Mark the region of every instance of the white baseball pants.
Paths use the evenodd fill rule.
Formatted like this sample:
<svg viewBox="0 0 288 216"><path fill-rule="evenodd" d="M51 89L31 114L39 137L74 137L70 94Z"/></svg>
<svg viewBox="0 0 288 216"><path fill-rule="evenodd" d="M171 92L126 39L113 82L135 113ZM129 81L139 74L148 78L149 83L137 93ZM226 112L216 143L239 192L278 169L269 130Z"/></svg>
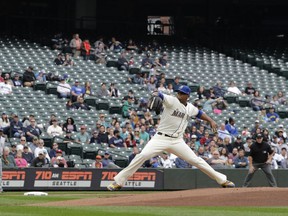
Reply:
<svg viewBox="0 0 288 216"><path fill-rule="evenodd" d="M133 175L142 165L145 161L157 155L160 155L163 151L167 151L174 154L192 165L196 167L206 174L212 179L216 180L217 184L222 184L227 181L227 177L223 174L216 171L207 163L203 159L196 156L196 155L184 141L182 138L172 138L161 135L156 134L147 144L144 148L141 153L137 155L131 162L128 167L125 168L114 177L115 182L119 185L124 186L127 179Z"/></svg>

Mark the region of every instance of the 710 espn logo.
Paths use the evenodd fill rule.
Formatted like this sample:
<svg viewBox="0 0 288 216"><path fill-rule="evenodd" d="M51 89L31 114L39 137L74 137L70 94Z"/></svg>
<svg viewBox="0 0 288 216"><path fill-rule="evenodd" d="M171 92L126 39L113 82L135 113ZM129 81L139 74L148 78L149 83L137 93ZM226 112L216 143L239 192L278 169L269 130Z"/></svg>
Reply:
<svg viewBox="0 0 288 216"><path fill-rule="evenodd" d="M34 186L37 187L91 187L92 173L91 171L65 171L61 172L43 171L36 171Z"/></svg>
<svg viewBox="0 0 288 216"><path fill-rule="evenodd" d="M129 178L124 187L131 188L154 188L155 186L156 176L156 172L135 172L134 175ZM102 173L102 177L100 185L100 187L107 187L110 183L114 181L114 177L119 173L117 172L103 171Z"/></svg>

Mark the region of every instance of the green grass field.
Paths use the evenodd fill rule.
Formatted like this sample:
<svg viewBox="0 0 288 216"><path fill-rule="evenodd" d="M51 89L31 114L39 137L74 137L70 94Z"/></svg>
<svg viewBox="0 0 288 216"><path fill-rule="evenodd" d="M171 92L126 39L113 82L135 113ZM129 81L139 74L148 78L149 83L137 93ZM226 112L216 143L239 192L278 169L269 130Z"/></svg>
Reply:
<svg viewBox="0 0 288 216"><path fill-rule="evenodd" d="M29 204L60 201L66 200L87 198L88 197L102 197L113 196L113 193L109 192L49 192L49 196L43 197L23 196L23 192L7 192L0 195L0 216L35 216L39 215L48 216L86 216L91 215L96 216L100 215L119 216L144 216L149 215L162 216L184 216L189 215L198 216L227 216L250 216L254 215L265 216L278 216L287 215L288 207L232 207L195 207L191 206L183 207L141 207L134 206L132 207L115 206L115 207L110 206L104 207L98 206L72 207L74 206L59 207L25 206ZM127 202L133 202L131 201L127 200ZM119 193L125 193L124 191Z"/></svg>

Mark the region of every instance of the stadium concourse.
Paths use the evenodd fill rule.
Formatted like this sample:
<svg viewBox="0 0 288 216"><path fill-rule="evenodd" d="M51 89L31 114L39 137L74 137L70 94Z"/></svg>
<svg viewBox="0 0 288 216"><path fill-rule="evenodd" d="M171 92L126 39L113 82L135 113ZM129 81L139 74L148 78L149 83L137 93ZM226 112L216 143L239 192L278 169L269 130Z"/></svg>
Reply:
<svg viewBox="0 0 288 216"><path fill-rule="evenodd" d="M192 91L190 101L210 115L220 126L218 133L213 134L203 121L192 120L185 134L186 143L201 157L205 158L215 168L238 168L236 161L240 149L244 149L246 156L249 151L249 140L254 139L258 133L263 133L264 139L273 146L276 154L272 165L274 169L287 167L287 155L284 151L287 136L285 131L288 120L288 108L286 103L287 81L284 75L264 67L247 63L247 58L238 59L236 51L235 58L198 45L168 45L155 43L140 45L134 49L125 50L124 44L118 49L113 48L103 49L105 53L103 61L98 61L97 53L91 53L89 57L76 56L74 51L72 59L73 63L64 67L64 64L56 65L54 60L61 51L20 39L10 38L1 38L0 43L0 63L2 74L2 85L15 84L25 76L24 70L30 70L37 78L31 87L13 86L11 92L1 86L0 107L2 117L1 126L6 138L6 144L10 149L10 156L15 157L23 136L34 157L38 157L33 151L39 145L36 140L34 145L26 127L35 119L42 134L34 135L44 142L44 147L49 155L53 150L56 158L57 148L63 151L59 157L63 157L68 165L79 168L108 166L115 167L125 167L137 152L143 148L155 131L160 117L148 111L146 105L152 90L158 89L168 94L173 94L181 84L188 85ZM165 153L145 163L144 167L185 168L191 167L186 162ZM60 81L75 87L76 82L83 90L85 109L82 109L83 102L77 97L69 104L70 96L62 97L57 91ZM60 133L49 133L48 127L54 123L50 115L54 115L61 130ZM221 167L212 163L212 154L215 150L220 152ZM119 67L119 57L133 59L127 67ZM27 119L26 126L21 128L14 127L17 115L20 121ZM64 126L68 118L73 118L74 124L69 130ZM59 162L52 164L49 158L42 166L58 166ZM282 59L277 66L283 66L283 72L286 68L286 59ZM119 94L112 95L111 83L115 86ZM92 88L83 88L88 81ZM67 131L71 130L72 136L66 136ZM111 159L106 163L105 153ZM168 58L167 62L160 64L164 58ZM241 49L241 55L246 56L245 51ZM6 114L10 122L4 120ZM97 155L100 155L99 161L95 160ZM100 130L102 124L104 131ZM205 132L209 133L206 137Z"/></svg>

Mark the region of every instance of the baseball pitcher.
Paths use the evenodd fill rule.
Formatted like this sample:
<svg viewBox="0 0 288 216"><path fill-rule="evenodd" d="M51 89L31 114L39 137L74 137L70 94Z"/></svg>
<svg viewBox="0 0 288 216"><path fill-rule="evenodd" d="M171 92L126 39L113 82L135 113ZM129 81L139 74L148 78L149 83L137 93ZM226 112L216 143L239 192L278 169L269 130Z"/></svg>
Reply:
<svg viewBox="0 0 288 216"><path fill-rule="evenodd" d="M227 177L223 174L216 171L201 158L197 157L195 153L188 146L183 139L183 135L188 123L188 120L193 117L197 117L210 123L212 130L216 131L217 127L217 123L207 115L187 101L191 91L188 86L183 85L179 87L178 92L176 97L158 92L153 96L160 97L156 99L149 100L148 107L159 111L159 107L163 104L163 110L157 132L147 144L144 148L141 153L136 156L128 166L115 176L114 182L106 188L111 191L120 190L130 176L132 176L145 161L165 151L171 152L199 169L223 187L235 187L234 183L227 180ZM160 98L162 100L162 104L158 103ZM155 106L154 104L159 104Z"/></svg>

